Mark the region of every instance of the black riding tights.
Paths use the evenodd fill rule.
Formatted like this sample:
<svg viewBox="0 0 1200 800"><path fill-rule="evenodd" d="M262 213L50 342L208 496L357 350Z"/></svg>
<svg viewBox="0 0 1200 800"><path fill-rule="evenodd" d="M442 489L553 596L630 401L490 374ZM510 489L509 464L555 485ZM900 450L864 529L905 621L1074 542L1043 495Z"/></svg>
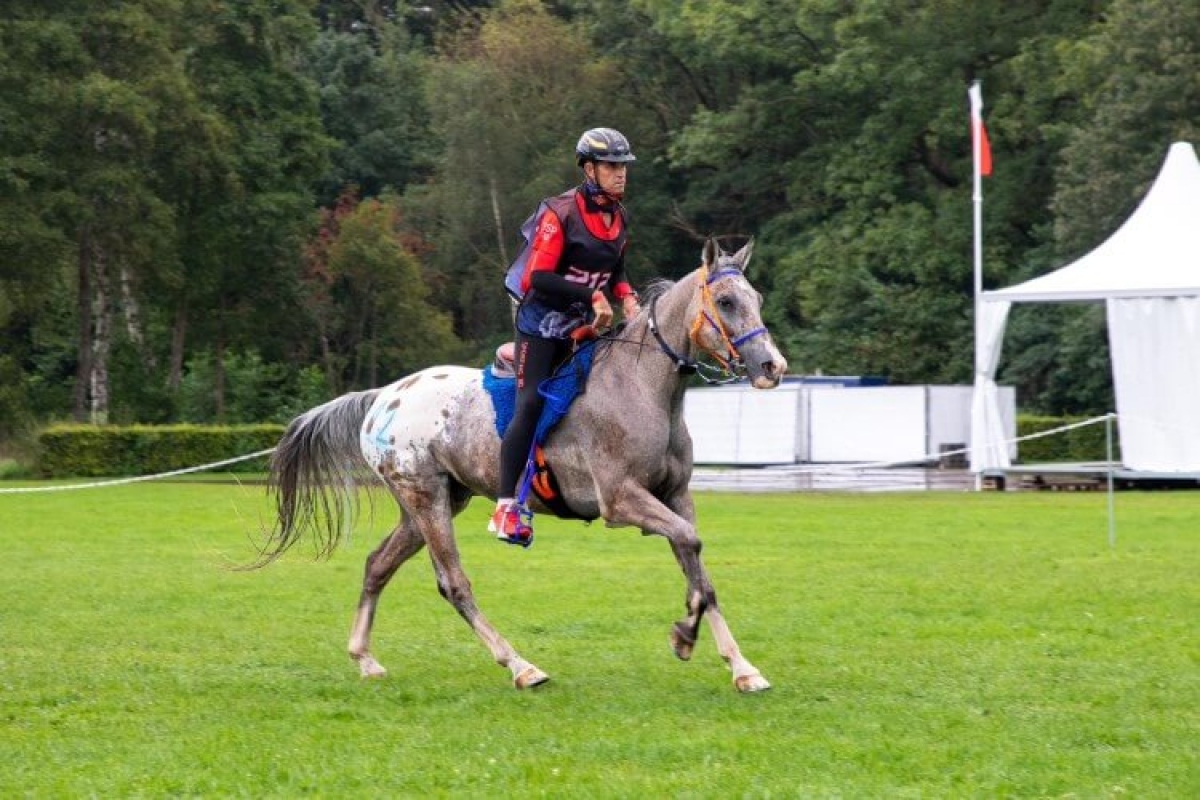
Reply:
<svg viewBox="0 0 1200 800"><path fill-rule="evenodd" d="M518 331L515 340L515 365L517 380L517 390L514 416L504 436L501 447L499 497L515 498L517 483L525 466L544 401L538 390L539 385L552 374L553 370L570 352L570 340L549 339L528 335Z"/></svg>

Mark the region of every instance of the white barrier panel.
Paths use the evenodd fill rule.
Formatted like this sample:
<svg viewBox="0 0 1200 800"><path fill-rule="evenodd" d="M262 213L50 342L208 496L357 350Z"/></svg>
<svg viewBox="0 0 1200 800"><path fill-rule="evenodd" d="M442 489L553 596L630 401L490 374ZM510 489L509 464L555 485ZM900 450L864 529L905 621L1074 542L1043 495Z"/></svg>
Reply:
<svg viewBox="0 0 1200 800"><path fill-rule="evenodd" d="M745 385L687 390L683 415L693 440L694 460L697 464L740 465L773 465L799 463L900 462L936 461L943 451L965 449L970 439L971 386L853 386L786 384L774 390L758 391ZM1015 390L1011 387L999 387L1001 414L1010 442L1016 438L1016 413ZM1010 443L1010 456L1016 459L1016 443Z"/></svg>
<svg viewBox="0 0 1200 800"><path fill-rule="evenodd" d="M797 457L797 440L799 387L789 386L764 392L741 386L690 390L685 394L684 417L693 441L695 463L759 465L796 463Z"/></svg>
<svg viewBox="0 0 1200 800"><path fill-rule="evenodd" d="M828 389L816 387L810 392L808 429L810 441L810 457L813 462L889 461L919 458L926 453L926 394L924 386L909 387L859 387L844 389Z"/></svg>

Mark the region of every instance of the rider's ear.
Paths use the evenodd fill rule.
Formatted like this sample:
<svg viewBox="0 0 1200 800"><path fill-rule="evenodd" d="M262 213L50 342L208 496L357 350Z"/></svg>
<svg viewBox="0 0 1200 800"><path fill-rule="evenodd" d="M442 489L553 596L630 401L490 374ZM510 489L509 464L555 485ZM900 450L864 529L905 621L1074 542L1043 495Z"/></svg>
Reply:
<svg viewBox="0 0 1200 800"><path fill-rule="evenodd" d="M707 268L711 269L715 266L720 250L715 239L710 237L705 242L702 253L702 264Z"/></svg>
<svg viewBox="0 0 1200 800"><path fill-rule="evenodd" d="M754 239L752 236L745 245L734 255L733 260L741 271L745 272L750 260L754 246Z"/></svg>

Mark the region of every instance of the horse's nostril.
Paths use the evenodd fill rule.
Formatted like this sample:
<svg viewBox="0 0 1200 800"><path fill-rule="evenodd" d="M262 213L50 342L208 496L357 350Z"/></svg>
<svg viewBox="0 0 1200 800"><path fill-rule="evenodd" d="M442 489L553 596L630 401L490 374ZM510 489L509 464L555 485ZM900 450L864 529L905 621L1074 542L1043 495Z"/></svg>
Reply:
<svg viewBox="0 0 1200 800"><path fill-rule="evenodd" d="M772 377L776 374L777 368L777 364L773 361L762 362L762 369L767 376Z"/></svg>

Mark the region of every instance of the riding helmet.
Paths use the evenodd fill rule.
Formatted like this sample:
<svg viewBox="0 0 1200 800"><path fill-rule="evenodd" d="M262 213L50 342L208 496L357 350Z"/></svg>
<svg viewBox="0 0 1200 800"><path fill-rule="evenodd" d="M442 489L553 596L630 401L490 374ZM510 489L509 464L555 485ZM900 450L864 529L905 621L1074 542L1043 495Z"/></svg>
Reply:
<svg viewBox="0 0 1200 800"><path fill-rule="evenodd" d="M588 161L600 161L621 163L635 161L636 159L625 136L615 129L602 127L587 130L581 135L576 147L577 163L581 166Z"/></svg>

